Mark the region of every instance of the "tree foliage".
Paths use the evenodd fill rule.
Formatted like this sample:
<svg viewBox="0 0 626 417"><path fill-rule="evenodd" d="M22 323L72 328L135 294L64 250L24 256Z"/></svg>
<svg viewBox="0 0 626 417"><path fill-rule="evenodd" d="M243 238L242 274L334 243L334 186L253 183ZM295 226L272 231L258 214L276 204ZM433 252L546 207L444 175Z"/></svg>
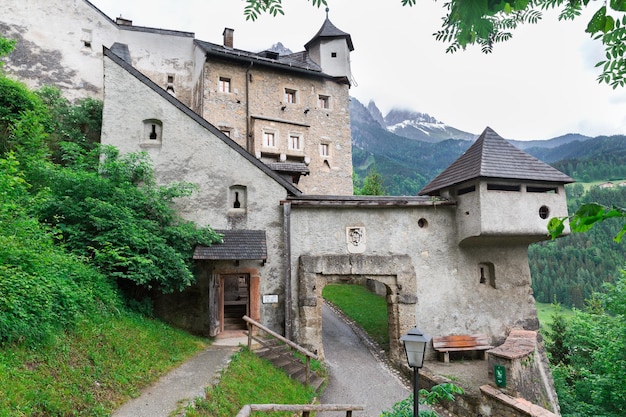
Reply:
<svg viewBox="0 0 626 417"><path fill-rule="evenodd" d="M553 336L558 335L557 343L550 343L546 346L551 357L552 371L560 401L563 417L594 416L616 417L626 415L626 357L623 353L626 349L626 277L622 276L615 284L607 284L605 293L593 295L588 302L585 310L577 310L570 320L561 319L554 322L559 327L553 327L551 332Z"/></svg>
<svg viewBox="0 0 626 417"><path fill-rule="evenodd" d="M163 292L180 291L195 281L190 266L190 261L195 244L209 245L222 239L209 228L199 228L193 223L179 219L173 207L174 199L190 195L195 188L188 184L182 183L164 186L156 184L151 163L146 153L121 155L113 148L107 147L102 149L102 161L96 165L89 165L95 158L88 153L83 153L74 145L64 144L61 155L68 165L46 164L38 177L46 178L45 185L38 194L38 203L33 207L33 211L41 221L57 229L65 246L74 253L88 259L107 275L116 278L125 286L129 283L147 289L154 287Z"/></svg>
<svg viewBox="0 0 626 417"><path fill-rule="evenodd" d="M614 282L620 275L626 256L626 246L613 240L623 227L619 219L612 219L600 223L585 233L573 233L557 239L531 245L529 249L529 264L533 280L532 285L536 300L547 303L555 301L566 306L584 307L584 301L597 291L601 291L605 282ZM604 189L596 186L577 197L573 196L569 190L581 188L575 185L566 187L568 194L568 210L573 213L577 208L591 203L604 205L617 204L626 205L626 187L616 187L612 189Z"/></svg>
<svg viewBox="0 0 626 417"><path fill-rule="evenodd" d="M82 259L67 253L63 248L58 246L56 231L42 225L25 210L36 201L29 191L29 186L14 154L10 153L0 160L0 344L16 342L39 343L57 331L74 327L81 315L96 312L114 311L119 302L111 282L96 269L84 263Z"/></svg>
<svg viewBox="0 0 626 417"><path fill-rule="evenodd" d="M369 171L368 175L364 178L361 186L355 183L354 190L354 195L366 195L377 196L386 195L385 189L383 185L383 179L381 175L376 171L376 167L372 166Z"/></svg>
<svg viewBox="0 0 626 417"><path fill-rule="evenodd" d="M484 53L491 53L496 43L507 41L512 38L514 29L523 24L535 24L542 19L544 11L552 9L559 11L559 20L572 20L580 16L585 8L597 8L585 30L596 40L602 42L605 48L605 58L595 65L603 70L597 81L609 84L614 88L626 85L626 8L626 0L614 0L598 2L586 0L452 0L443 3L444 14L442 28L434 34L435 39L448 45L446 51L451 53L464 49L470 45L478 45ZM282 0L246 0L244 14L247 20L256 20L263 12L274 16L283 15ZM417 0L400 0L401 5L411 7L417 5ZM327 0L311 0L312 5L316 7L327 5Z"/></svg>
<svg viewBox="0 0 626 417"><path fill-rule="evenodd" d="M46 87L36 92L0 74L0 157L4 161L0 192L0 211L7 217L13 207L20 220L16 224L4 219L1 225L6 233L4 260L2 275L6 274L5 284L16 290L29 288L39 279L38 289L54 291L65 279L70 286L72 275L85 282L89 280L68 266L59 266L66 257L70 265L83 265L86 271L95 267L99 274L135 294L151 288L164 292L181 290L192 283L191 258L195 244L209 245L222 239L209 227L200 227L179 217L173 206L177 198L190 195L195 189L191 184L181 183L162 185L156 183L151 162L145 153L121 155L113 148L99 147L102 102L86 98L71 105L56 89ZM52 308L58 300L61 309L70 314L78 307L67 307L63 297L83 297L81 283L78 288L62 286L62 293L34 300L23 294L1 300L8 312L19 305L34 310L46 311L45 303ZM31 253L22 247L15 249L17 236L30 246ZM24 267L31 262L37 262L39 269L31 271ZM62 259L53 262L47 252ZM16 312L14 318L29 314ZM59 319L63 324L72 320Z"/></svg>

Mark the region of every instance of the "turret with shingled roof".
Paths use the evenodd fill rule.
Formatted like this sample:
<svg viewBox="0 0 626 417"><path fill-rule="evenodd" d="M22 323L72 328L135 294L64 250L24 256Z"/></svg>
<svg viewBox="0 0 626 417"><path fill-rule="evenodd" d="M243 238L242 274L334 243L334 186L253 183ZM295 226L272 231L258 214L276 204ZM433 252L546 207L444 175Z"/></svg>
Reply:
<svg viewBox="0 0 626 417"><path fill-rule="evenodd" d="M456 222L458 243L464 245L472 245L499 242L521 242L530 243L548 239L547 224L551 217L562 217L568 215L564 185L575 181L563 173L512 145L491 129L487 127L471 147L462 155L421 190L419 194L446 199L457 206Z"/></svg>
<svg viewBox="0 0 626 417"><path fill-rule="evenodd" d="M469 149L421 190L418 195L425 195L438 196L441 190L472 180L482 178L491 178L525 180L566 184L574 182L572 178L509 143L488 126Z"/></svg>

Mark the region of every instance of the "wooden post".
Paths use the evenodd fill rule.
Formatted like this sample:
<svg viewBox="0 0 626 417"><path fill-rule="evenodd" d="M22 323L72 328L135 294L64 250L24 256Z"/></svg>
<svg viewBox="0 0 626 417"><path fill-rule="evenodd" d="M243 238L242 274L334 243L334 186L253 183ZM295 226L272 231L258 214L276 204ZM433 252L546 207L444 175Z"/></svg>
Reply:
<svg viewBox="0 0 626 417"><path fill-rule="evenodd" d="M306 358L305 375L305 386L308 387L309 385L309 380L310 362L310 358L307 354Z"/></svg>
<svg viewBox="0 0 626 417"><path fill-rule="evenodd" d="M252 338L253 324L249 322L247 322L248 332L248 344L247 346L249 351L251 351L252 343Z"/></svg>

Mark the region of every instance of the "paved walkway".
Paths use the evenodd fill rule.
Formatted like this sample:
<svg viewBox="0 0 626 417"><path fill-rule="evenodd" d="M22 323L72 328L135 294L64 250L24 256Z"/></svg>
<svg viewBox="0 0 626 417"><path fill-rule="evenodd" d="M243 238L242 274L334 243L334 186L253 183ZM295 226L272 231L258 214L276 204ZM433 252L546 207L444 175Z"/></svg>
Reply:
<svg viewBox="0 0 626 417"><path fill-rule="evenodd" d="M112 417L166 417L179 408L183 407L197 397L204 396L206 387L212 384L221 370L227 365L232 354L239 349L238 343L247 344L247 338L235 338L218 340L206 349L161 378L153 385L145 389L140 396L127 402L112 414Z"/></svg>
<svg viewBox="0 0 626 417"><path fill-rule="evenodd" d="M320 399L321 404L356 404L365 406L365 410L353 412L353 417L379 417L382 411L389 410L395 403L408 397L411 389L393 370L371 352L372 346L364 344L364 339L358 336L350 325L325 304L323 308L323 336L324 350L330 374L328 385ZM111 417L168 417L175 411L180 409L195 398L204 395L206 387L215 382L220 370L226 367L232 354L239 349L239 344L247 345L247 338L239 336L235 338L225 338L216 340L212 345L163 377L153 385L145 389L140 396L126 403L113 413ZM345 417L345 412L325 412L316 414L317 417Z"/></svg>
<svg viewBox="0 0 626 417"><path fill-rule="evenodd" d="M409 397L412 388L407 386L398 376L396 372L374 356L368 347L349 325L325 303L322 310L323 328L323 343L325 358L329 368L329 381L326 389L320 398L320 403L347 404L365 405L365 411L357 411L353 412L353 417L379 417L382 411L390 410L395 403ZM325 412L316 414L317 417L345 417L345 412Z"/></svg>

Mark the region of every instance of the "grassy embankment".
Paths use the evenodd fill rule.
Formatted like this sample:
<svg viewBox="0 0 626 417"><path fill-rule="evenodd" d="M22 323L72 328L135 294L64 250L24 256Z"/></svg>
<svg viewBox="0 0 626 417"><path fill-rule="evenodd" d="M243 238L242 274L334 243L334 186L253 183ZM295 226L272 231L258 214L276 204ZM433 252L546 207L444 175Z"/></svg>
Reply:
<svg viewBox="0 0 626 417"><path fill-rule="evenodd" d="M138 395L141 389L207 345L207 341L172 328L159 321L146 318L137 314L121 313L115 316L83 319L73 331L61 333L36 346L10 345L4 346L0 351L0 417L32 416L106 416L121 403Z"/></svg>
<svg viewBox="0 0 626 417"><path fill-rule="evenodd" d="M44 344L36 347L20 346L5 346L0 353L0 417L36 416L109 416L113 410L128 399L138 396L142 388L148 386L165 373L208 345L209 341L170 327L164 323L135 314L123 313L117 316L83 321L74 332L61 334ZM235 355L216 386L208 387L206 399L198 399L195 405L187 410L187 417L233 417L243 405L250 403L288 403L305 404L313 401L314 393L250 352L243 350ZM264 416L286 416L275 413Z"/></svg>

